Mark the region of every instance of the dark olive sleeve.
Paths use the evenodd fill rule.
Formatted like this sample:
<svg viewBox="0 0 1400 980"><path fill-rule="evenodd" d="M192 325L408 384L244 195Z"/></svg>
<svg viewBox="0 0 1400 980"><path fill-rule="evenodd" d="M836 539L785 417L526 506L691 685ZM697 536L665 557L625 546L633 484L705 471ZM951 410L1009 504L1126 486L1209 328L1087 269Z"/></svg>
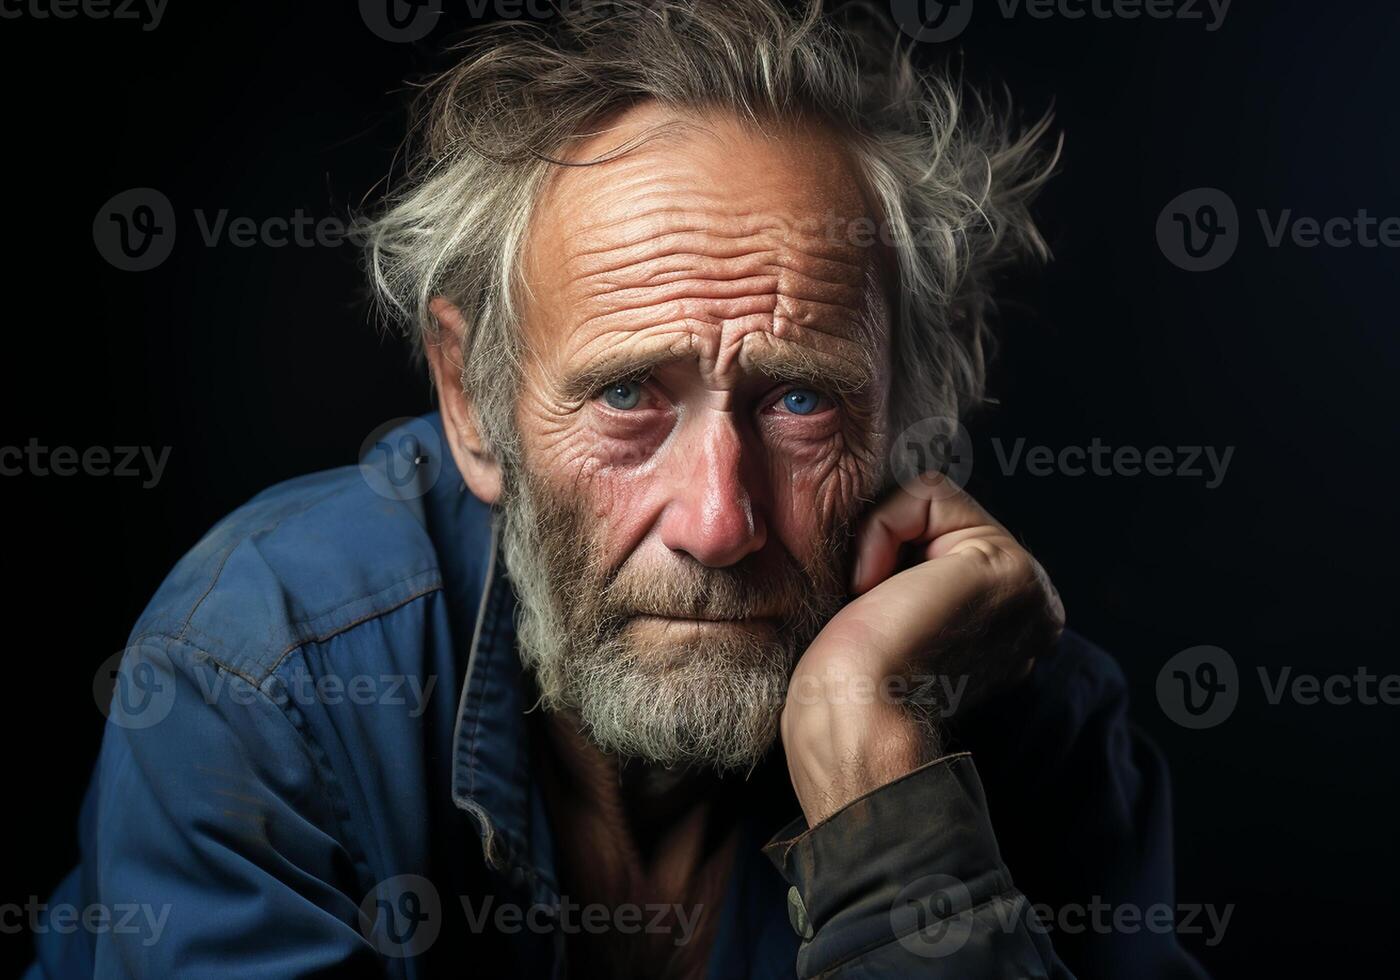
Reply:
<svg viewBox="0 0 1400 980"><path fill-rule="evenodd" d="M800 818L778 833L764 850L790 884L789 915L802 940L797 961L798 976L897 976L1068 979L1071 975L1055 957L1047 932L1032 915L1027 899L1017 890L999 852L980 781L970 754L943 757L859 798L810 830Z"/></svg>

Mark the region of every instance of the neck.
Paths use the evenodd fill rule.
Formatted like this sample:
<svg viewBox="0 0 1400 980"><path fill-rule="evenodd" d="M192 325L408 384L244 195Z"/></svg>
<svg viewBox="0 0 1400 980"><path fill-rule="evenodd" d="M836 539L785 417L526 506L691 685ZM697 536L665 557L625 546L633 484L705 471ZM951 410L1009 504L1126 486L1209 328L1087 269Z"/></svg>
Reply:
<svg viewBox="0 0 1400 980"><path fill-rule="evenodd" d="M715 910L721 903L738 842L736 786L704 771L649 765L603 753L583 735L576 718L568 714L544 712L535 714L540 731L537 769L556 840L561 892L576 902L616 908L626 905L668 910L660 927L637 937L613 932L575 936L570 943L570 965L582 975L702 978L717 921Z"/></svg>
<svg viewBox="0 0 1400 980"><path fill-rule="evenodd" d="M613 840L615 845L644 863L680 828L693 822L697 816L707 816L714 802L731 789L711 771L685 767L666 767L634 759L623 759L605 752L588 740L575 716L567 712L543 712L542 723L552 795L579 816L586 814L590 823Z"/></svg>

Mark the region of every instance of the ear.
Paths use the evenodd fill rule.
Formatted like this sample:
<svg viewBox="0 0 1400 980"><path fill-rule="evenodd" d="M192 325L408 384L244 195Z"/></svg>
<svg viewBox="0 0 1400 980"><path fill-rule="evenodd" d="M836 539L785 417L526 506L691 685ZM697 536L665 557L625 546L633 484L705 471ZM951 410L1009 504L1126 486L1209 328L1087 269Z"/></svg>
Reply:
<svg viewBox="0 0 1400 980"><path fill-rule="evenodd" d="M463 390L461 353L468 328L458 308L440 296L430 301L429 308L439 327L437 340L428 342L426 353L438 395L440 409L451 453L468 487L477 498L488 504L495 504L501 496L501 471L498 463L487 450L478 425L474 407Z"/></svg>

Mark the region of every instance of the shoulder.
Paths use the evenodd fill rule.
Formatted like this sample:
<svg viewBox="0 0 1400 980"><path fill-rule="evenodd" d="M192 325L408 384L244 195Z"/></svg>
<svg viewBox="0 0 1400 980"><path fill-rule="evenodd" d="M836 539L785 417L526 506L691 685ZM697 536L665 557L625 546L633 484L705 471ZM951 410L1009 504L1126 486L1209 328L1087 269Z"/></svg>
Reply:
<svg viewBox="0 0 1400 980"><path fill-rule="evenodd" d="M370 485L359 467L350 466L304 476L267 489L220 521L175 565L136 624L130 646L160 636L201 652L215 663L257 684L261 682L293 648L340 633L444 587L438 546L430 532L429 501L421 496L389 497Z"/></svg>

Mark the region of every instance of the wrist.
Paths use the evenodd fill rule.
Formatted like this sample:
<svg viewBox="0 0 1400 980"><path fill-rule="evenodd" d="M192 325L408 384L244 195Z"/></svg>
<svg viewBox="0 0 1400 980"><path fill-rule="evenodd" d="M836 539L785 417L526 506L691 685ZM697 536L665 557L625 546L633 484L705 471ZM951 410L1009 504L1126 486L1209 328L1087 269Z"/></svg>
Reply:
<svg viewBox="0 0 1400 980"><path fill-rule="evenodd" d="M935 729L903 705L891 704L875 706L824 706L816 712L806 705L800 712L785 707L780 728L794 790L809 826L814 826L859 797L904 776L938 756L938 742Z"/></svg>

